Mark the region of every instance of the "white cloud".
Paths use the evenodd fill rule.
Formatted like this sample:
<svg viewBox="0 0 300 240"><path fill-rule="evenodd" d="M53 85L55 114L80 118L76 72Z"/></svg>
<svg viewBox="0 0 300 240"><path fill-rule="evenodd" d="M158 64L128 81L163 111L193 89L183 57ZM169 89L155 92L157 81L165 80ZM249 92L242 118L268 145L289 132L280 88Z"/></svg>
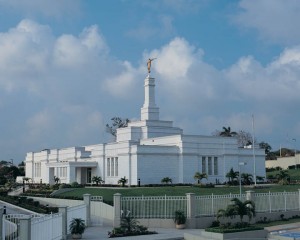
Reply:
<svg viewBox="0 0 300 240"><path fill-rule="evenodd" d="M128 93L132 93L137 91L139 89L136 89L137 84L136 84L142 77L141 71L138 69L134 69L129 62L125 61L124 63L120 64L119 68L122 69L120 74L114 77L110 77L105 79L105 81L103 85L106 90L112 95L116 97L123 98L133 97L134 95Z"/></svg>
<svg viewBox="0 0 300 240"><path fill-rule="evenodd" d="M300 90L300 79L299 81L300 72L299 68L300 64L300 55L299 46L298 46L284 50L280 56L268 65L264 67L251 56L242 58L235 64L225 71L225 76L234 88L234 93L243 98L251 98L257 100L272 100L275 102L280 101L280 102L284 101L299 100L300 96L298 93Z"/></svg>
<svg viewBox="0 0 300 240"><path fill-rule="evenodd" d="M65 34L55 37L49 27L29 20L23 20L14 28L0 34L0 109L3 123L0 127L0 132L15 139L13 146L22 146L23 151L39 150L45 148L92 144L102 142L105 134L105 122L114 116L136 118L143 103L143 81L147 74L146 61L148 57L157 57L152 66L151 75L156 78L156 102L161 112L161 119L174 120L174 126L183 126L186 133L201 134L209 134L223 126L229 126L235 130L248 130L251 120L251 113L255 115L258 136L263 138L263 134L274 136L277 128L288 127L296 132L299 128L299 115L296 110L300 99L300 67L300 46L286 48L275 60L264 66L252 56L243 56L234 64L227 69L219 70L204 61L204 50L195 47L183 38L177 37L166 44L143 54L140 64L136 67L129 61L121 61L110 56L108 45L96 26L85 28L78 36ZM11 152L16 149L8 149L8 142L0 139L0 148Z"/></svg>
<svg viewBox="0 0 300 240"><path fill-rule="evenodd" d="M300 2L297 0L276 0L278 1L270 0L240 0L239 5L240 11L233 18L234 22L241 26L243 28L247 28L254 29L258 31L260 37L265 40L272 43L287 44L298 44L300 39L300 34L299 30L300 24L300 17L299 13L300 9Z"/></svg>
<svg viewBox="0 0 300 240"><path fill-rule="evenodd" d="M171 79L175 79L187 77L187 73L193 63L196 59L193 55L194 47L189 45L184 39L180 38L176 38L167 45L160 50L155 50L150 53L151 56L157 57L157 64L154 64L154 69L164 78Z"/></svg>

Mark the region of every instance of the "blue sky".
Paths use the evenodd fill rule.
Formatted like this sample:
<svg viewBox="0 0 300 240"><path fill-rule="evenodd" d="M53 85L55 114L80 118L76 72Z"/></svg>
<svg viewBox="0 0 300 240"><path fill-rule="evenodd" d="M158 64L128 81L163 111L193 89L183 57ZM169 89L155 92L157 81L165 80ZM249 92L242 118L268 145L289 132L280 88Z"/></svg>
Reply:
<svg viewBox="0 0 300 240"><path fill-rule="evenodd" d="M143 98L143 81L147 74L146 58L156 57L151 74L156 78L157 104L160 108L161 120L174 120L174 125L184 129L184 133L209 135L227 125L236 131L242 130L251 132L252 113L255 117L255 135L258 142L267 141L275 151L281 146L300 149L300 122L299 118L300 86L300 14L300 2L296 0L242 0L238 1L212 0L143 0L88 1L72 0L55 1L51 0L0 0L0 111L1 115L0 136L1 161L12 159L16 162L23 161L27 152L45 149L87 145L110 141L110 137L105 131L105 124L110 122L111 117L116 116L139 119Z"/></svg>

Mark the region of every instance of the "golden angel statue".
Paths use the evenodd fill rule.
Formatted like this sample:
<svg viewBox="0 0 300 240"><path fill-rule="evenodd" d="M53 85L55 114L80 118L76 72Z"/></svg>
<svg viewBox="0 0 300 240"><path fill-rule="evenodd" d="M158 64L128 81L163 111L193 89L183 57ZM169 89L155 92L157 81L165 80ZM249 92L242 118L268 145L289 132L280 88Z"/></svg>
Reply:
<svg viewBox="0 0 300 240"><path fill-rule="evenodd" d="M157 58L151 58L153 59L149 58L147 62L148 73L152 72L151 71L151 65L152 61L156 59Z"/></svg>

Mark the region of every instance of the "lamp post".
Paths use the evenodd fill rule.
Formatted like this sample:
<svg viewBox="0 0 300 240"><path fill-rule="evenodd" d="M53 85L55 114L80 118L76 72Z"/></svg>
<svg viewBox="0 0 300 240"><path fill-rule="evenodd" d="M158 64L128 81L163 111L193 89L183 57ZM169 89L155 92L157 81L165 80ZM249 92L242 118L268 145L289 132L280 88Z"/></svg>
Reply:
<svg viewBox="0 0 300 240"><path fill-rule="evenodd" d="M291 139L294 141L294 151L295 165L295 169L297 169L297 164L296 151L296 139L295 138Z"/></svg>
<svg viewBox="0 0 300 240"><path fill-rule="evenodd" d="M240 200L242 200L242 190L241 175L242 175L241 172L241 166L247 165L246 164L246 162L240 162L238 163L239 169L239 173L240 177L239 175L239 181L240 195Z"/></svg>

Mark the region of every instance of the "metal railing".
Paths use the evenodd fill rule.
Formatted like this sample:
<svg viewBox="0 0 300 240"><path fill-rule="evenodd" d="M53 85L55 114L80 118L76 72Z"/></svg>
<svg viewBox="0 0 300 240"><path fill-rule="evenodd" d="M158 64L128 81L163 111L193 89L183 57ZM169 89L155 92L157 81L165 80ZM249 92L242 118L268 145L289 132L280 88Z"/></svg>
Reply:
<svg viewBox="0 0 300 240"><path fill-rule="evenodd" d="M232 199L235 198L241 199L241 201L246 201L246 194L235 194L217 195L211 194L213 195L195 196L195 200L192 204L186 196L156 196L148 197L150 196L132 197L121 197L121 213L127 215L129 212L132 217L137 218L173 218L175 210L181 210L187 213L187 209L192 209L195 217L208 216L215 216L219 209L225 209L230 204ZM285 211L300 210L300 201L299 192L280 192L274 193L268 192L270 193L253 193L251 200L255 203L256 211L259 212L272 212ZM191 204L194 206L189 206Z"/></svg>
<svg viewBox="0 0 300 240"><path fill-rule="evenodd" d="M187 204L187 196L168 196L152 196L130 197L121 197L121 207L123 214L127 215L130 211L131 216L135 218L173 218L175 210L183 210L186 214Z"/></svg>

